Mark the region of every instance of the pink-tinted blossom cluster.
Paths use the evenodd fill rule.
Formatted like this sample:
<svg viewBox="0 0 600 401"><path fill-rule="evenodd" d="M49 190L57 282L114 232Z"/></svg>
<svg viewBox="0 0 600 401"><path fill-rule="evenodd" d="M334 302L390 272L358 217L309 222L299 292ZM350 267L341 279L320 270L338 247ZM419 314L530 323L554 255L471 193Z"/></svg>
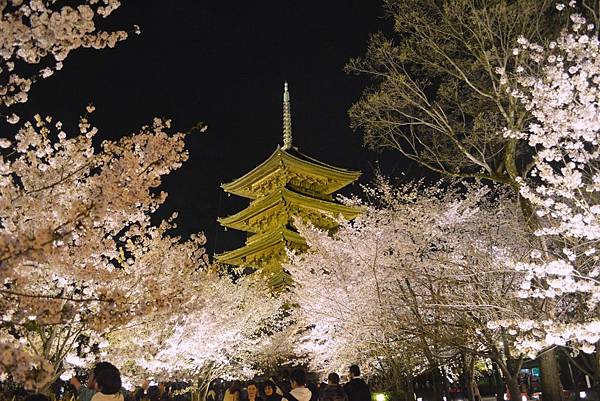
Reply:
<svg viewBox="0 0 600 401"><path fill-rule="evenodd" d="M32 85L38 80L50 77L54 72L62 69L64 61L71 51L84 47L98 49L113 47L119 42L127 38L128 33L122 30L113 32L97 31L95 19L99 17L106 18L121 5L119 0L86 0L77 6L65 5L61 6L59 2L51 0L11 0L2 2L0 6L0 60L0 104L6 107L26 102ZM32 74L24 74L19 66L21 63L38 66L37 71ZM9 122L16 123L19 118L15 115L5 116Z"/></svg>

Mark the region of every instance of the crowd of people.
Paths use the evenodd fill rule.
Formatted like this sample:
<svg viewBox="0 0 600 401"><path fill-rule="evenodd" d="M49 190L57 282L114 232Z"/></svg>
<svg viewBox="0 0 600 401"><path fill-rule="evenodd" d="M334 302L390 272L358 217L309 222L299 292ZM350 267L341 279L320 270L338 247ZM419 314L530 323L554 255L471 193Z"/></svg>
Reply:
<svg viewBox="0 0 600 401"><path fill-rule="evenodd" d="M78 401L124 401L132 395L122 388L122 382L119 370L113 365L107 362L101 362L96 364L89 374L88 379L87 386L83 386L76 377L71 378L70 384L76 392ZM27 395L24 399L26 401L51 401L47 395L39 393ZM14 400L21 397L13 397Z"/></svg>
<svg viewBox="0 0 600 401"><path fill-rule="evenodd" d="M325 382L317 383L308 383L305 371L301 369L296 369L291 372L288 380L277 381L273 379L267 380L260 384L253 380L246 383L244 388L241 382L235 381L231 383L221 396L217 384L213 383L207 395L206 401L371 401L371 393L367 384L360 376L360 368L354 364L349 371L350 380L342 386L340 382L340 376L334 372L330 373Z"/></svg>
<svg viewBox="0 0 600 401"><path fill-rule="evenodd" d="M266 380L251 380L244 383L237 380L227 383L220 380L213 381L210 385L204 401L371 401L371 392L366 382L361 377L358 365L351 365L348 372L349 380L342 386L339 374L333 372L328 375L327 380L320 383L307 382L307 373L302 369L294 369L289 374L289 379L281 380L270 379ZM69 382L76 394L78 401L182 401L186 399L183 391L177 391L177 384L151 383L147 380L140 386L130 391L124 389L119 370L109 362L101 362L96 364L89 374L86 385L82 384L77 377L71 378ZM48 401L44 396L37 395L34 400L31 396L28 401Z"/></svg>

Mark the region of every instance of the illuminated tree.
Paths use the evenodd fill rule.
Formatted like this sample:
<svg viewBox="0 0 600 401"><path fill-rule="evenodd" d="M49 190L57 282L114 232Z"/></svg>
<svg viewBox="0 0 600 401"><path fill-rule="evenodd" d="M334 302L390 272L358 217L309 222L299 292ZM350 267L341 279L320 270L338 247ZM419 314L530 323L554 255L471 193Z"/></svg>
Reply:
<svg viewBox="0 0 600 401"><path fill-rule="evenodd" d="M299 229L311 248L307 254L293 255L288 268L296 281L295 294L305 326L311 327L300 346L313 358L314 369L340 368L354 361L361 361L372 369L384 368L398 373L395 381L407 383L414 373L431 370L438 385L442 383L440 367L459 358L466 353L492 359L503 372L512 397L519 397L517 378L524 353L514 346L514 331L489 329L486 322L505 318L526 318L536 313L530 305L513 296L515 283L521 274L507 267L507 261L529 254L528 235L512 200L505 195L492 194L484 187L461 190L457 187L406 185L396 188L382 181L373 189L367 191L371 204L353 200L352 204L363 207L363 214L352 222L340 221L340 229L334 235L309 227ZM441 388L436 396L441 399Z"/></svg>
<svg viewBox="0 0 600 401"><path fill-rule="evenodd" d="M0 308L3 312L0 332L3 344L50 362L44 379L25 381L26 386L42 386L60 374L64 357L75 347L83 354L92 350L95 340L112 328L149 315L154 318L178 309L189 300L192 290L187 284L204 258L203 235L184 242L165 233L174 225L166 221L156 226L150 224L150 215L165 201L166 193L155 191L164 175L179 167L188 156L184 148L184 134L167 134L170 122L158 120L138 133L115 142L105 140L98 151L93 147L92 140L97 130L83 117L80 123L81 134L69 139L61 128L61 123L37 117L35 123L25 123L12 142L2 140L6 149L0 159L2 170L0 174L0 281ZM6 353L0 365L0 371L13 374L13 379L23 377L30 367Z"/></svg>
<svg viewBox="0 0 600 401"><path fill-rule="evenodd" d="M284 295L274 296L263 277L258 275L245 276L234 283L227 277L222 277L213 270L201 273L193 284L196 294L184 310L172 315L166 322L150 322L140 325L133 324L131 328L116 331L109 338L108 357L120 367L123 374L135 378L153 377L161 380L178 379L189 379L200 383L200 392L204 392L211 381L219 377L240 378L249 379L262 372L273 362L290 353L292 349L286 349L289 343L277 339L290 325L289 318L283 309L288 300Z"/></svg>
<svg viewBox="0 0 600 401"><path fill-rule="evenodd" d="M596 384L600 383L600 367L598 361L598 342L600 338L600 321L598 317L600 296L598 254L600 199L598 195L600 178L598 166L600 121L598 117L600 78L598 63L600 56L597 28L578 14L571 14L572 26L544 48L521 37L519 41L521 51L534 63L540 66L541 72L537 74L518 66L515 75L520 85L511 92L535 118L524 130L517 131L506 129L505 136L526 142L536 153L535 162L530 179L521 182L521 195L533 205L540 224L535 233L542 241L531 254L532 261L514 264L515 268L526 274L519 295L525 299L539 299L549 306L548 313L540 319L517 324L521 335L520 346L534 355L556 345L570 348L573 355L583 350L581 357L571 361L593 378ZM515 322L505 321L501 325L515 328Z"/></svg>
<svg viewBox="0 0 600 401"><path fill-rule="evenodd" d="M532 119L530 112L510 92L517 79L508 73L518 65L533 74L541 67L521 51L516 41L522 37L542 44L557 36L566 19L566 13L557 13L555 8L562 10L566 6L550 0L534 1L413 0L409 1L388 0L384 3L387 12L393 19L398 38L394 41L379 34L372 36L366 55L360 59L351 60L347 67L350 72L368 75L374 81L349 111L353 126L364 133L365 145L375 149L392 149L429 170L447 177L483 179L504 185L519 193L521 180L528 178L534 166L534 149L518 138L501 135L502 130L523 131ZM558 401L562 399L557 363L552 350L540 356L543 380L542 388L546 401ZM537 229L537 219L528 198L519 197L519 205L530 231ZM595 17L599 16L597 0L581 0L581 8Z"/></svg>
<svg viewBox="0 0 600 401"><path fill-rule="evenodd" d="M187 159L183 134L168 134L169 121L156 120L138 133L115 142L104 141L99 148L92 143L97 129L91 126L86 115L79 122L80 135L69 137L62 129L62 123L36 115L34 122L23 124L14 138L0 138L0 307L0 320L0 380L11 379L29 388L43 388L59 375L65 358L90 357L109 331L135 321L166 319L173 311L182 309L191 298L193 288L182 285L195 276L205 261L202 235L183 241L166 233L175 226L172 220L150 225L150 216L164 201L166 194L156 191L163 177ZM4 108L27 101L31 85L61 69L70 52L81 47L112 47L128 36L124 31L105 32L96 30L95 19L108 17L121 4L115 0L86 0L78 4L61 5L55 0L0 1L0 23L0 102ZM6 116L10 123L19 123L18 115Z"/></svg>

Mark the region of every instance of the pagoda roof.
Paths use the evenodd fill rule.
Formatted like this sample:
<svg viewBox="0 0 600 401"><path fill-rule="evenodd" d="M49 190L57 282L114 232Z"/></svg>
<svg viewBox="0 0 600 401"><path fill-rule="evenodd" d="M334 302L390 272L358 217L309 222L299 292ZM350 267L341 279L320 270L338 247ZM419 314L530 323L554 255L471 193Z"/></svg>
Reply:
<svg viewBox="0 0 600 401"><path fill-rule="evenodd" d="M326 195L332 194L334 192L354 181L359 177L361 173L357 171L353 171L329 165L312 158L294 149L290 149L284 150L278 146L268 159L252 170L241 177L229 183L220 185L226 192L251 199L255 199L262 195L262 192L257 188L257 184L264 180L272 177L279 172L290 170L304 174L308 176L316 176L324 179L327 183L321 192Z"/></svg>
<svg viewBox="0 0 600 401"><path fill-rule="evenodd" d="M268 251L275 246L284 247L286 243L294 243L300 245L306 245L305 240L297 233L286 228L278 227L277 229L254 235L248 238L244 246L231 251L220 254L215 256L219 262L240 266L253 266L247 263L245 259L249 256L260 254Z"/></svg>
<svg viewBox="0 0 600 401"><path fill-rule="evenodd" d="M223 218L218 219L221 225L244 231L253 232L259 232L258 228L253 226L248 220L266 211L283 203L294 204L301 208L310 209L314 210L315 212L328 213L335 217L341 214L345 219L351 219L357 216L360 212L355 208L343 205L333 202L314 198L307 196L286 188L282 188L266 196L253 201L248 207L233 215Z"/></svg>

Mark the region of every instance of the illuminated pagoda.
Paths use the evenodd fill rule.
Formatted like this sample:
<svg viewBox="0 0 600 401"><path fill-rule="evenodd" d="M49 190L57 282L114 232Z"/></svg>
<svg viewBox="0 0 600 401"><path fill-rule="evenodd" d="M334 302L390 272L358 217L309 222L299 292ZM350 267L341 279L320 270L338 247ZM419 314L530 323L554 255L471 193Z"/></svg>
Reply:
<svg viewBox="0 0 600 401"><path fill-rule="evenodd" d="M293 227L294 218L310 222L318 228L330 230L337 226L335 217L340 215L347 219L353 219L358 213L356 209L336 203L333 198L333 193L353 182L361 173L331 166L306 156L292 146L290 99L287 82L284 86L283 105L283 147L278 146L267 160L246 174L230 183L220 185L225 192L250 199L249 206L236 214L219 219L220 225L247 232L248 236L244 245L237 249L216 255L218 261L225 264L258 270L268 278L271 288L278 290L285 288L291 281L291 277L281 268L287 257L286 248L296 251L304 251L307 247L303 239Z"/></svg>

